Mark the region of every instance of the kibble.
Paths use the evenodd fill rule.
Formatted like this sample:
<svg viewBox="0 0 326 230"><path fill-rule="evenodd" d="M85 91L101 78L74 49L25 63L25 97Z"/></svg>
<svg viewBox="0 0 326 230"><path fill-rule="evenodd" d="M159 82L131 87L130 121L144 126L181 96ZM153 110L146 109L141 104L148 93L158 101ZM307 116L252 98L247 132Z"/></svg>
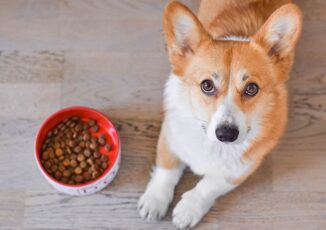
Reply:
<svg viewBox="0 0 326 230"><path fill-rule="evenodd" d="M98 140L98 143L103 146L104 144L105 146L106 142L105 137L101 136L100 136Z"/></svg>
<svg viewBox="0 0 326 230"><path fill-rule="evenodd" d="M84 142L85 141L89 141L90 139L90 135L88 134L84 134L83 137Z"/></svg>
<svg viewBox="0 0 326 230"><path fill-rule="evenodd" d="M86 145L84 141L81 141L79 144L79 145L82 149L85 148Z"/></svg>
<svg viewBox="0 0 326 230"><path fill-rule="evenodd" d="M76 173L74 174L78 174L77 175L82 173L82 171L83 171L81 167L76 167L74 171Z"/></svg>
<svg viewBox="0 0 326 230"><path fill-rule="evenodd" d="M103 162L101 165L102 169L106 169L107 167L107 162Z"/></svg>
<svg viewBox="0 0 326 230"><path fill-rule="evenodd" d="M98 177L99 176L99 172L98 171L94 171L92 174L92 178L94 178L94 179Z"/></svg>
<svg viewBox="0 0 326 230"><path fill-rule="evenodd" d="M74 152L77 153L81 152L82 148L83 147L80 147L79 145L74 148Z"/></svg>
<svg viewBox="0 0 326 230"><path fill-rule="evenodd" d="M83 169L87 167L87 165L86 161L82 161L81 163L80 161L80 167Z"/></svg>
<svg viewBox="0 0 326 230"><path fill-rule="evenodd" d="M49 154L46 150L44 153L43 151L42 158L43 160L47 160L49 158Z"/></svg>
<svg viewBox="0 0 326 230"><path fill-rule="evenodd" d="M55 142L54 144L54 148L57 149L61 147L59 142Z"/></svg>
<svg viewBox="0 0 326 230"><path fill-rule="evenodd" d="M91 178L91 174L89 172L85 171L83 174L84 179L86 180L90 180Z"/></svg>
<svg viewBox="0 0 326 230"><path fill-rule="evenodd" d="M66 169L65 165L61 164L60 163L58 168L60 172L62 172Z"/></svg>
<svg viewBox="0 0 326 230"><path fill-rule="evenodd" d="M51 167L51 171L57 171L58 167L57 165L52 165Z"/></svg>
<svg viewBox="0 0 326 230"><path fill-rule="evenodd" d="M99 129L100 128L96 125L95 125L91 127L91 129L93 132L97 132Z"/></svg>
<svg viewBox="0 0 326 230"><path fill-rule="evenodd" d="M75 130L76 132L80 132L83 128L84 127L80 124L79 124L75 126Z"/></svg>
<svg viewBox="0 0 326 230"><path fill-rule="evenodd" d="M70 160L67 158L63 161L63 165L66 167L68 167L70 164Z"/></svg>
<svg viewBox="0 0 326 230"><path fill-rule="evenodd" d="M111 145L110 144L106 144L104 148L105 148L105 150L109 152L111 149Z"/></svg>
<svg viewBox="0 0 326 230"><path fill-rule="evenodd" d="M109 160L108 156L104 155L101 155L101 161L103 162L107 162Z"/></svg>
<svg viewBox="0 0 326 230"><path fill-rule="evenodd" d="M77 159L80 163L81 162L85 160L85 156L81 153L79 155L78 153Z"/></svg>
<svg viewBox="0 0 326 230"><path fill-rule="evenodd" d="M55 150L55 156L56 154L58 158L59 157L62 156L63 152L62 149L59 148Z"/></svg>
<svg viewBox="0 0 326 230"><path fill-rule="evenodd" d="M93 142L89 145L90 149L94 150L97 149L98 146L96 142Z"/></svg>
<svg viewBox="0 0 326 230"><path fill-rule="evenodd" d="M68 170L64 170L63 173L64 178L65 177L69 177L71 174L72 173Z"/></svg>
<svg viewBox="0 0 326 230"><path fill-rule="evenodd" d="M67 147L66 150L68 154L72 154L72 152L71 148Z"/></svg>
<svg viewBox="0 0 326 230"><path fill-rule="evenodd" d="M56 171L55 173L55 177L56 179L60 179L62 177L62 173L60 171Z"/></svg>
<svg viewBox="0 0 326 230"><path fill-rule="evenodd" d="M81 183L83 180L83 176L82 175L78 175L75 177L75 181L78 183Z"/></svg>
<svg viewBox="0 0 326 230"><path fill-rule="evenodd" d="M68 144L70 147L75 147L76 145L76 141L72 140L70 140L69 139Z"/></svg>
<svg viewBox="0 0 326 230"><path fill-rule="evenodd" d="M70 166L74 168L78 165L76 160L71 160L70 162Z"/></svg>
<svg viewBox="0 0 326 230"><path fill-rule="evenodd" d="M77 159L77 155L75 154L71 154L70 157L71 160L76 160Z"/></svg>
<svg viewBox="0 0 326 230"><path fill-rule="evenodd" d="M89 120L88 124L89 126L93 126L96 125L96 121L91 119L92 120Z"/></svg>
<svg viewBox="0 0 326 230"><path fill-rule="evenodd" d="M95 158L95 162L94 160L96 166L101 165L102 162L101 161L98 157L96 160Z"/></svg>
<svg viewBox="0 0 326 230"><path fill-rule="evenodd" d="M44 164L43 164L46 169L50 169L51 168L51 164L50 161L45 161Z"/></svg>
<svg viewBox="0 0 326 230"><path fill-rule="evenodd" d="M97 158L101 157L101 154L98 152L94 152L93 155L96 159Z"/></svg>
<svg viewBox="0 0 326 230"><path fill-rule="evenodd" d="M88 159L87 162L89 165L93 165L94 163L92 159Z"/></svg>
<svg viewBox="0 0 326 230"><path fill-rule="evenodd" d="M96 138L93 133L98 133L100 128L96 120L91 119L85 122L77 116L65 119L55 127L49 131L42 145L40 158L43 166L47 172L47 173L60 182L71 185L85 183L97 179L109 166L109 157L101 153L102 148L107 152L111 150L111 145L107 142L107 138L105 134L100 135Z"/></svg>
<svg viewBox="0 0 326 230"><path fill-rule="evenodd" d="M87 123L83 124L83 130L87 130L89 127Z"/></svg>
<svg viewBox="0 0 326 230"><path fill-rule="evenodd" d="M49 158L53 159L55 156L53 149L49 149Z"/></svg>
<svg viewBox="0 0 326 230"><path fill-rule="evenodd" d="M85 149L84 152L83 152L85 157L90 157L92 154L91 150L87 149Z"/></svg>

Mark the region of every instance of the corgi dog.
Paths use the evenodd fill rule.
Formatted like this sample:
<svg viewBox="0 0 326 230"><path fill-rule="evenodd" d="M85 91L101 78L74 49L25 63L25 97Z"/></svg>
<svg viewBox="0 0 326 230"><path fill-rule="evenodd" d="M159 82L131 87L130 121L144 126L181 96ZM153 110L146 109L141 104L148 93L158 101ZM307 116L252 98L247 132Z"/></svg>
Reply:
<svg viewBox="0 0 326 230"><path fill-rule="evenodd" d="M194 227L210 209L217 198L234 189L253 173L276 144L283 133L287 122L288 110L287 99L288 95L286 85L293 62L295 47L300 36L302 24L302 14L298 7L287 0L201 0L198 16L194 15L187 7L177 2L170 2L165 8L163 20L164 33L172 70L165 87L164 98L165 115L158 142L156 164L146 190L139 200L138 207L141 217L150 221L161 218L165 215L173 198L175 188L185 168L189 167L193 173L202 178L194 188L184 193L173 211L173 224L180 229Z"/></svg>

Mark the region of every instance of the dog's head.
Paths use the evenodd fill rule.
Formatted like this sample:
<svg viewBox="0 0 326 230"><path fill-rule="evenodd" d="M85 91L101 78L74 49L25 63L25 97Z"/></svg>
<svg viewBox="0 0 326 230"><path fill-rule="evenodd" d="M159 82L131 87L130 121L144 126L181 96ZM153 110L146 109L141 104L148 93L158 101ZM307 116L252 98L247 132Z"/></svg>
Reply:
<svg viewBox="0 0 326 230"><path fill-rule="evenodd" d="M293 52L301 31L301 14L299 8L292 4L286 4L273 13L263 26L259 29L255 35L241 41L235 41L231 39L217 40L212 39L195 15L182 4L172 2L165 9L163 24L166 41L173 73L179 77L184 87L193 116L202 122L206 129L208 138L215 141L241 143L250 136L255 137L262 134L264 126L273 126L282 125L287 114L286 102L287 96L285 86L293 61Z"/></svg>

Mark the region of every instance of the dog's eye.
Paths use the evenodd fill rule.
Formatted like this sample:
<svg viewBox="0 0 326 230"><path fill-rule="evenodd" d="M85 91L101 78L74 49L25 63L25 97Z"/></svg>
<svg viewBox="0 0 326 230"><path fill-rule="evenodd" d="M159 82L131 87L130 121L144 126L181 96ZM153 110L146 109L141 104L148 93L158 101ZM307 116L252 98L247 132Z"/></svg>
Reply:
<svg viewBox="0 0 326 230"><path fill-rule="evenodd" d="M255 83L249 83L245 88L244 95L249 97L253 97L254 96L258 93L259 89L258 85Z"/></svg>
<svg viewBox="0 0 326 230"><path fill-rule="evenodd" d="M210 96L214 96L216 93L216 89L212 80L205 80L201 82L201 89L203 93Z"/></svg>

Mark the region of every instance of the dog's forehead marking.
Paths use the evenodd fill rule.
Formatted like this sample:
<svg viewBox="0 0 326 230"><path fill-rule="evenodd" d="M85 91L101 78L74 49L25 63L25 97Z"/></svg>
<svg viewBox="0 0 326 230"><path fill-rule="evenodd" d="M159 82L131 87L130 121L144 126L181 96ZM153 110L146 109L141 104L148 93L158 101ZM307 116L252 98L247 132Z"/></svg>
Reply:
<svg viewBox="0 0 326 230"><path fill-rule="evenodd" d="M215 80L218 80L219 79L219 75L215 72L214 73L213 71L212 76Z"/></svg>
<svg viewBox="0 0 326 230"><path fill-rule="evenodd" d="M242 78L242 80L243 82L247 80L248 80L249 76L248 75L244 75Z"/></svg>

